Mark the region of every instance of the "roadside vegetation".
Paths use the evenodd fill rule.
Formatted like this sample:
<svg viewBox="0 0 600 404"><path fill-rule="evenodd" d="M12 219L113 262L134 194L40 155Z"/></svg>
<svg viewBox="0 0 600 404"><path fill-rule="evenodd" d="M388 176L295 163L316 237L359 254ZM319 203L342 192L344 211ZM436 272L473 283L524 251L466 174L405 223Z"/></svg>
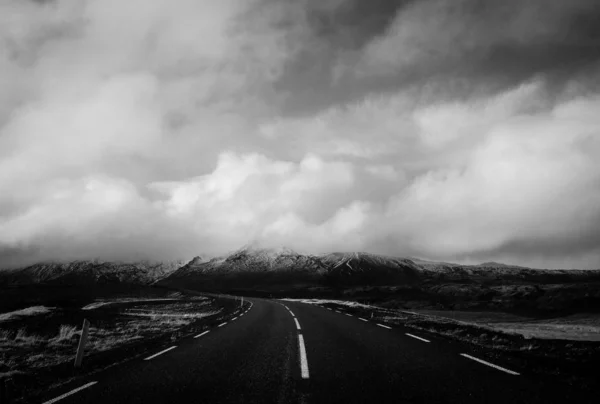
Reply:
<svg viewBox="0 0 600 404"><path fill-rule="evenodd" d="M115 304L108 306L101 306L94 310L86 310L81 316L89 319L91 323L85 355L91 355L142 340L173 332L202 318L216 315L222 310L215 306L212 299L197 297L192 300L175 300L162 304L139 300L126 306ZM13 374L29 372L33 370L72 361L78 344L81 322L75 320L72 311L55 308L51 310L21 310L30 314L26 316L10 316L11 321L0 321L0 372Z"/></svg>
<svg viewBox="0 0 600 404"><path fill-rule="evenodd" d="M542 318L501 312L422 310L405 310L343 300L315 299L289 299L331 308L390 325L401 325L449 339L468 343L476 347L489 349L499 353L510 354L518 360L536 359L536 363L544 363L544 366L537 366L535 371L557 374L568 368L571 375L588 377L591 369L596 369L600 361L600 340L598 333L600 326L600 315L596 313L583 313Z"/></svg>
<svg viewBox="0 0 600 404"><path fill-rule="evenodd" d="M241 306L235 300L175 292L162 297L143 298L138 295L134 297L102 298L74 308L72 302L63 306L34 306L0 314L0 379L7 379L13 396L19 398L16 402L23 402L49 386L61 384L90 372L94 372L148 353L174 341L201 331L233 315ZM91 321L82 369L75 369L73 364L79 341L83 319Z"/></svg>

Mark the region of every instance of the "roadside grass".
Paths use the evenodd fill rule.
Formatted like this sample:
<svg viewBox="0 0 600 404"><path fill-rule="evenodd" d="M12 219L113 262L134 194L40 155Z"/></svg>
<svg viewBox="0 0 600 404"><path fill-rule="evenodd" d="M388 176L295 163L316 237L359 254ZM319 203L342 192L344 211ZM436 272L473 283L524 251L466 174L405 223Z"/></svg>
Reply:
<svg viewBox="0 0 600 404"><path fill-rule="evenodd" d="M141 340L148 339L174 332L200 319L219 314L222 309L214 305L212 299L181 301L124 308L106 308L94 311L95 318L90 326L88 340L86 347L86 355L109 351L118 347L136 343ZM38 333L28 330L25 326L18 328L0 329L0 377L17 373L24 374L73 360L81 332L80 327L74 324L61 324L54 332ZM87 318L92 312L84 312ZM53 315L60 315L56 310ZM10 326L16 325L14 320ZM57 318L51 319L56 322Z"/></svg>
<svg viewBox="0 0 600 404"><path fill-rule="evenodd" d="M494 325L494 328L500 331L522 335L526 338L557 339L565 340L588 341L600 341L600 327L596 326L592 326L565 324L539 323L534 322L530 323L499 323Z"/></svg>
<svg viewBox="0 0 600 404"><path fill-rule="evenodd" d="M479 347L492 349L496 352L513 353L523 358L534 358L548 364L548 369L556 369L557 363L567 367L575 373L580 373L594 364L600 363L600 347L598 334L591 336L600 324L600 319L596 313L580 313L575 315L541 319L515 315L510 313L426 310L415 310L411 311L363 305L350 305L345 301L330 300L324 303L306 302L352 314L377 322L408 327L454 340L468 343ZM589 327L587 335L581 332L581 327ZM532 333L528 335L522 331L526 329ZM546 338L540 337L544 331ZM508 323L509 318L514 321Z"/></svg>
<svg viewBox="0 0 600 404"><path fill-rule="evenodd" d="M55 308L43 306L32 306L30 307L5 313L0 313L0 323L6 321L22 317L30 316L34 316L51 312Z"/></svg>
<svg viewBox="0 0 600 404"><path fill-rule="evenodd" d="M527 339L537 338L542 339L554 339L580 341L600 341L600 313L581 313L542 319L529 316L521 316L510 313L482 311L452 311L430 310L413 310L416 314L434 318L447 319L474 324L509 334L521 335Z"/></svg>

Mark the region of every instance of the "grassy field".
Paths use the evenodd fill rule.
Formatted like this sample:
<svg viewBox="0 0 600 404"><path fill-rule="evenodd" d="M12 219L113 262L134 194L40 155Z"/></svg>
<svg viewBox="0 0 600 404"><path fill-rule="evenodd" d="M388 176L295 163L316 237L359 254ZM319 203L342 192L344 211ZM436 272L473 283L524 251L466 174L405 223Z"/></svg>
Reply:
<svg viewBox="0 0 600 404"><path fill-rule="evenodd" d="M81 325L84 318L88 319L91 323L86 351L86 355L92 355L175 331L202 318L218 315L221 310L210 297L177 297L166 299L132 299L104 300L88 305L84 308L36 306L11 312L0 314L0 376L23 374L73 360L78 342Z"/></svg>
<svg viewBox="0 0 600 404"><path fill-rule="evenodd" d="M453 311L431 310L412 310L416 313L431 316L444 318L487 326L495 330L522 335L526 338L552 339L582 341L600 341L600 313L582 313L546 318L538 318L518 315L509 313L482 311Z"/></svg>

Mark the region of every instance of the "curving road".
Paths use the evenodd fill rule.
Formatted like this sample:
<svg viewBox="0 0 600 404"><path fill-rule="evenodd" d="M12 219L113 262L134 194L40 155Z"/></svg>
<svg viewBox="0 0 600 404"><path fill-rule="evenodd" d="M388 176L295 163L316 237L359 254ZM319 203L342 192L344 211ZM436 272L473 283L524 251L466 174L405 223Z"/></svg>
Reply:
<svg viewBox="0 0 600 404"><path fill-rule="evenodd" d="M455 343L401 327L387 328L365 319L303 303L257 299L248 299L254 304L245 314L194 338L177 341L144 359L136 360L92 376L89 380L48 392L45 403L231 403L494 403L511 403L586 402L587 397L577 397L577 390L529 375L526 369L513 369L500 363L486 362L480 353L469 351L469 346Z"/></svg>

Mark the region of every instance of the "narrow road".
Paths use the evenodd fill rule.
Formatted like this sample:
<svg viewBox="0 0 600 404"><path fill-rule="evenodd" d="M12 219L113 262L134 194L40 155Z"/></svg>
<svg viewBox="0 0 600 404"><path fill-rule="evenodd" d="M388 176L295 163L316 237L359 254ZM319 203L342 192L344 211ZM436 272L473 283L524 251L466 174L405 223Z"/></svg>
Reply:
<svg viewBox="0 0 600 404"><path fill-rule="evenodd" d="M523 372L484 361L468 350L468 346L457 345L401 327L385 327L369 320L301 303L258 299L249 299L254 305L243 315L197 336L178 341L141 360L136 360L90 377L89 381L51 391L42 403L182 403L195 402L218 403L406 403L503 403L594 402L593 398L577 397L577 389L546 383Z"/></svg>

